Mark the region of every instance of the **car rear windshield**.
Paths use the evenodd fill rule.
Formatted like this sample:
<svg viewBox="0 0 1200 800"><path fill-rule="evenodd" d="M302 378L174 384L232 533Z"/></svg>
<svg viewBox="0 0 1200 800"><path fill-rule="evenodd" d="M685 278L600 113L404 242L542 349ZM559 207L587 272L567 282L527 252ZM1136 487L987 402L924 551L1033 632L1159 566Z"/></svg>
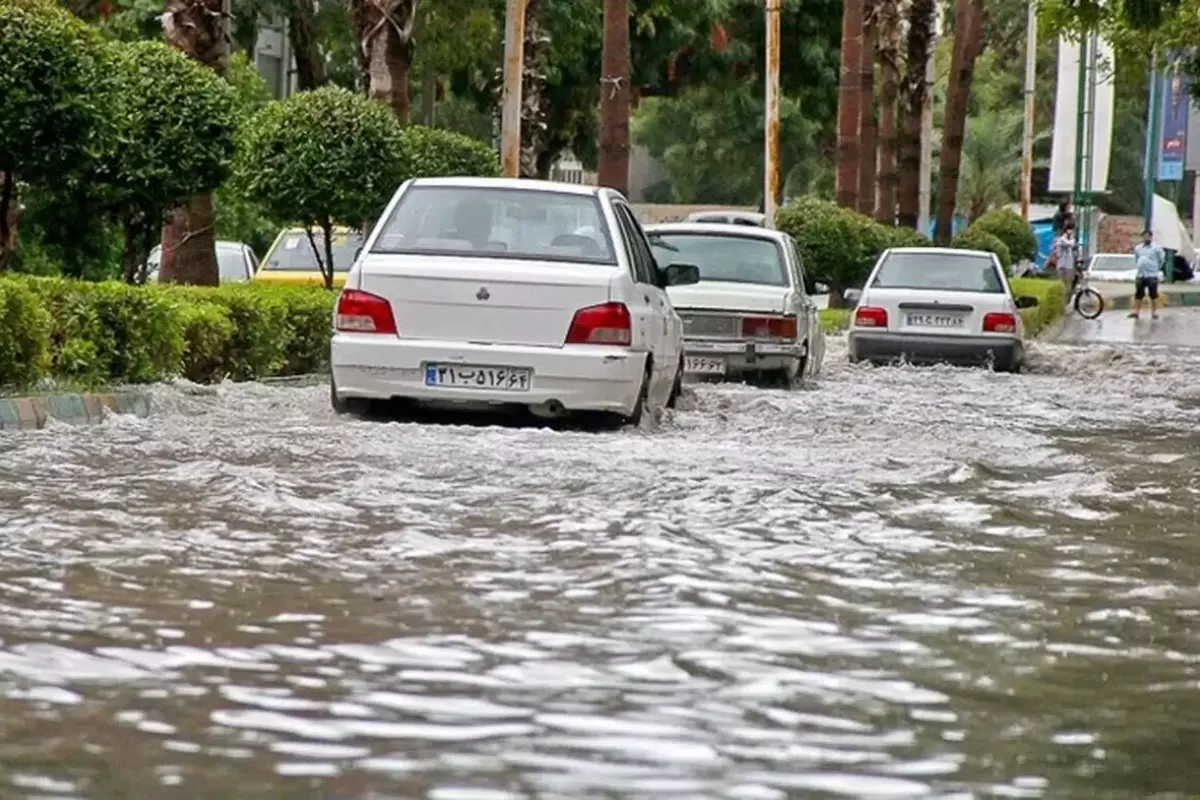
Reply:
<svg viewBox="0 0 1200 800"><path fill-rule="evenodd" d="M304 231L297 230L288 232L277 242L259 268L269 271L305 271L320 272L320 266L308 237ZM348 272L363 241L363 236L354 232L347 233L334 233L333 238L333 272ZM325 256L323 232L314 232L313 241L320 252L322 261Z"/></svg>
<svg viewBox="0 0 1200 800"><path fill-rule="evenodd" d="M873 288L972 292L983 293L1004 293L1004 283L991 258L987 256L953 253L921 252L894 252L887 255L881 264L872 284Z"/></svg>
<svg viewBox="0 0 1200 800"><path fill-rule="evenodd" d="M246 280L249 276L249 268L241 246L237 245L226 245L219 243L216 246L216 253L220 278L223 281L231 281Z"/></svg>
<svg viewBox="0 0 1200 800"><path fill-rule="evenodd" d="M1116 254L1112 255L1096 255L1092 261L1091 270L1096 271L1112 272L1121 271L1131 271L1136 269L1136 259L1131 255L1123 255Z"/></svg>
<svg viewBox="0 0 1200 800"><path fill-rule="evenodd" d="M701 280L779 286L788 286L787 269L782 249L774 241L756 236L736 236L708 234L663 233L657 232L649 236L657 263L664 266L674 263L696 265L699 269Z"/></svg>
<svg viewBox="0 0 1200 800"><path fill-rule="evenodd" d="M510 258L615 265L614 249L596 196L530 189L415 185L405 191L372 247L372 253L397 254L430 254L492 258Z"/></svg>

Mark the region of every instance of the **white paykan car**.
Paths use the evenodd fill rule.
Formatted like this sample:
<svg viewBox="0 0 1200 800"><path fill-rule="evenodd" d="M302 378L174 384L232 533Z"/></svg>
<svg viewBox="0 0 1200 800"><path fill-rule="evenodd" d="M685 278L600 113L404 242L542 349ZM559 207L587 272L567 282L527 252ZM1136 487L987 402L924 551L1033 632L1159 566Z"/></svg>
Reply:
<svg viewBox="0 0 1200 800"><path fill-rule="evenodd" d="M372 401L397 399L464 409L523 408L544 419L591 411L608 422L637 424L645 411L673 404L681 386L682 324L665 291L667 284L698 280L697 268L681 264L660 271L632 210L619 193L606 188L526 180L474 178L411 179L397 190L351 269L336 305L331 352L332 407L339 412L360 410Z"/></svg>
<svg viewBox="0 0 1200 800"><path fill-rule="evenodd" d="M746 225L683 222L654 225L646 227L658 264L683 263L699 267L699 283L673 286L667 291L684 322L685 373L698 376L731 377L790 387L796 380L818 374L824 358L825 344L819 316L795 241L782 231Z"/></svg>
<svg viewBox="0 0 1200 800"><path fill-rule="evenodd" d="M847 292L847 298L857 302L848 336L849 360L882 363L899 361L977 365L991 364L997 371L1018 372L1024 360L1024 327L1019 310L1037 306L1037 297L1014 297L1008 278L994 254L983 251L930 247L888 249L880 256L859 297Z"/></svg>

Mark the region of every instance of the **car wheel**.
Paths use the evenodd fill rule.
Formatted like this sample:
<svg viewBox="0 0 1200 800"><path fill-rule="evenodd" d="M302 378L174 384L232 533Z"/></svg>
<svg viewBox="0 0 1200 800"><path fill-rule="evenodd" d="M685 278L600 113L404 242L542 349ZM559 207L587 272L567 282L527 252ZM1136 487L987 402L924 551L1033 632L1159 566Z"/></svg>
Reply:
<svg viewBox="0 0 1200 800"><path fill-rule="evenodd" d="M1019 351L1014 351L1009 354L1004 356L995 356L993 362L993 371L1012 374L1018 374L1021 370L1023 359L1023 354Z"/></svg>
<svg viewBox="0 0 1200 800"><path fill-rule="evenodd" d="M678 401L682 393L682 386L684 370L684 360L681 355L671 392L667 402L667 408L673 409L676 408Z"/></svg>
<svg viewBox="0 0 1200 800"><path fill-rule="evenodd" d="M369 401L359 398L344 398L339 396L336 386L331 375L330 382L330 396L332 409L336 414L343 415L362 415L369 411Z"/></svg>

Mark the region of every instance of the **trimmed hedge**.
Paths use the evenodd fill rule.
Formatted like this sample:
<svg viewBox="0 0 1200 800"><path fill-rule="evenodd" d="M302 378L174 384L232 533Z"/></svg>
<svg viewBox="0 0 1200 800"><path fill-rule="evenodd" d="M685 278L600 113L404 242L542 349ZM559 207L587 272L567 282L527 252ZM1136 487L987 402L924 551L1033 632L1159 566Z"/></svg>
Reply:
<svg viewBox="0 0 1200 800"><path fill-rule="evenodd" d="M0 387L25 389L48 377L79 386L146 383L183 377L199 383L310 373L326 370L334 293L315 287L280 287L244 283L211 288L157 284L138 287L114 281L97 283L63 279L12 276L0 279Z"/></svg>
<svg viewBox="0 0 1200 800"><path fill-rule="evenodd" d="M1006 208L998 208L986 212L971 224L969 228L992 234L1006 245L1013 261L1032 260L1037 257L1037 240L1031 225L1018 214Z"/></svg>
<svg viewBox="0 0 1200 800"><path fill-rule="evenodd" d="M1061 280L1054 278L1018 278L1010 279L1010 286L1015 297L1028 296L1035 297L1040 301L1037 307L1021 310L1021 316L1026 328L1026 335L1030 337L1038 335L1062 316L1065 310L1066 300L1066 290Z"/></svg>
<svg viewBox="0 0 1200 800"><path fill-rule="evenodd" d="M1000 238L986 231L972 227L969 227L953 238L951 247L962 249L985 251L994 253L1000 261L1002 267L1006 270L1011 266L1012 256L1008 247Z"/></svg>

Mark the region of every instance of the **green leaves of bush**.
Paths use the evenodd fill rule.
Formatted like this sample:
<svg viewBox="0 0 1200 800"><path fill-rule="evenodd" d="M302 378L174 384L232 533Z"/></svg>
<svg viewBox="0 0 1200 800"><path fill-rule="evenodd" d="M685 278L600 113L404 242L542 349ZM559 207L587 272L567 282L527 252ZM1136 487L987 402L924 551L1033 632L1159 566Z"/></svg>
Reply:
<svg viewBox="0 0 1200 800"><path fill-rule="evenodd" d="M1031 225L1018 214L1007 208L998 208L986 212L971 224L970 228L991 234L1007 245L1012 261L1033 260L1037 254L1037 241Z"/></svg>
<svg viewBox="0 0 1200 800"><path fill-rule="evenodd" d="M994 253L1000 261L1002 267L1007 270L1012 263L1012 256L1006 244L996 236L981 229L971 226L956 236L951 242L951 246L959 249L978 250Z"/></svg>
<svg viewBox="0 0 1200 800"><path fill-rule="evenodd" d="M0 280L0 387L28 388L47 376L82 386L156 382L182 376L197 382L257 379L272 376L318 372L327 368L334 295L319 288L242 285L208 288L159 285L136 287L117 282L92 283L62 279L8 277Z"/></svg>

